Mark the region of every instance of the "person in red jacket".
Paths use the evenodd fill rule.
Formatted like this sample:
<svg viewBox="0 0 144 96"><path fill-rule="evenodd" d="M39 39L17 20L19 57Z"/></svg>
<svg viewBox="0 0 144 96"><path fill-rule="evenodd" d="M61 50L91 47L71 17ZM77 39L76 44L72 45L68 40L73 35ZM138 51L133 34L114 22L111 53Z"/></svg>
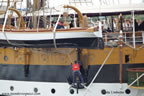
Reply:
<svg viewBox="0 0 144 96"><path fill-rule="evenodd" d="M72 64L73 77L73 84L77 83L76 82L76 77L78 76L82 84L83 82L84 84L84 81L80 71L80 67L77 61L75 61L74 64Z"/></svg>

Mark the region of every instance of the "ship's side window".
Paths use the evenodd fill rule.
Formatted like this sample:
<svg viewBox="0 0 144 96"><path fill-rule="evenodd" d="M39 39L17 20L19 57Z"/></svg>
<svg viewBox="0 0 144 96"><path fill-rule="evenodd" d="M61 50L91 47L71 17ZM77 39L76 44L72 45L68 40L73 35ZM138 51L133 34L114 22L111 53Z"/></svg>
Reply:
<svg viewBox="0 0 144 96"><path fill-rule="evenodd" d="M74 90L72 89L70 89L70 93L73 94L74 94Z"/></svg>
<svg viewBox="0 0 144 96"><path fill-rule="evenodd" d="M129 55L125 55L125 63L129 63L130 59L129 60Z"/></svg>
<svg viewBox="0 0 144 96"><path fill-rule="evenodd" d="M37 93L38 92L38 88L34 88L34 92Z"/></svg>
<svg viewBox="0 0 144 96"><path fill-rule="evenodd" d="M126 89L125 92L126 94L130 94L131 92L131 90L130 89Z"/></svg>
<svg viewBox="0 0 144 96"><path fill-rule="evenodd" d="M56 91L53 87L51 90L51 93L53 93L53 95Z"/></svg>
<svg viewBox="0 0 144 96"><path fill-rule="evenodd" d="M14 89L14 87L12 86L10 86L10 90L13 91Z"/></svg>

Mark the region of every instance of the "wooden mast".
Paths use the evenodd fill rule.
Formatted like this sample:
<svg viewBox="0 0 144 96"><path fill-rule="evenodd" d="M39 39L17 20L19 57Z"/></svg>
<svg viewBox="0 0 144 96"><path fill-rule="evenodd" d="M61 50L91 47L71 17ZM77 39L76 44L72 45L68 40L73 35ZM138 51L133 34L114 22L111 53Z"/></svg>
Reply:
<svg viewBox="0 0 144 96"><path fill-rule="evenodd" d="M41 2L42 4L41 8L42 6L43 8L43 20L42 18L44 27L45 29L47 26L47 18L44 13L45 13L44 10L45 5L46 1L44 0Z"/></svg>
<svg viewBox="0 0 144 96"><path fill-rule="evenodd" d="M37 26L37 17L35 13L35 10L36 12L39 8L39 6L38 1L40 0L33 0L34 3L32 8L33 8L32 14L33 14L32 18L33 26L35 29Z"/></svg>
<svg viewBox="0 0 144 96"><path fill-rule="evenodd" d="M123 60L123 55L122 51L123 43L123 39L122 26L121 27L122 23L121 25L122 21L122 14L120 14L118 18L118 23L120 23L118 27L119 28L120 36L120 42L119 47L120 53L119 57L120 55L120 83L123 83L123 62L122 64Z"/></svg>

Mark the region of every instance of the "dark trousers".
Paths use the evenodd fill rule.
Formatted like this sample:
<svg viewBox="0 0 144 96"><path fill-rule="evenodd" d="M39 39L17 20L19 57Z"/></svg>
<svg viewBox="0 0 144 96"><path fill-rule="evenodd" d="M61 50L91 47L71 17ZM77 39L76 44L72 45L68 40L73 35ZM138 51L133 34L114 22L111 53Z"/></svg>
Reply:
<svg viewBox="0 0 144 96"><path fill-rule="evenodd" d="M78 76L80 80L82 84L83 82L84 84L84 81L80 71L73 71L73 83L76 83L76 79Z"/></svg>
<svg viewBox="0 0 144 96"><path fill-rule="evenodd" d="M58 24L56 29L64 29L64 26L60 25L59 26Z"/></svg>

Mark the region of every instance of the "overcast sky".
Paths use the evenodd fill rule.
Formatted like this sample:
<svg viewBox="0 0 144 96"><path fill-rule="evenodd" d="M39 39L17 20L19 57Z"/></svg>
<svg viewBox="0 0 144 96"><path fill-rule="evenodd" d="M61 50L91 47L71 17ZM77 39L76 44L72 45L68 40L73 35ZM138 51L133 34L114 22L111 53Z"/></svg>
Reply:
<svg viewBox="0 0 144 96"><path fill-rule="evenodd" d="M141 3L143 0L92 0L92 1L94 5L99 5L100 3L100 1L102 1L102 4L105 5L110 5L123 4L137 3ZM48 0L50 4L50 7L61 5L68 4L69 2L69 0ZM22 7L25 7L26 5L25 1L26 3L26 0L22 0L24 1L22 5ZM21 3L18 3L18 5L21 5ZM30 0L32 1L34 0ZM76 1L77 0L75 0L75 1ZM79 1L80 0L78 0L78 1ZM83 0L81 0L81 1L82 1ZM86 0L84 0L84 1L85 1ZM90 1L91 1L91 0L90 0Z"/></svg>

